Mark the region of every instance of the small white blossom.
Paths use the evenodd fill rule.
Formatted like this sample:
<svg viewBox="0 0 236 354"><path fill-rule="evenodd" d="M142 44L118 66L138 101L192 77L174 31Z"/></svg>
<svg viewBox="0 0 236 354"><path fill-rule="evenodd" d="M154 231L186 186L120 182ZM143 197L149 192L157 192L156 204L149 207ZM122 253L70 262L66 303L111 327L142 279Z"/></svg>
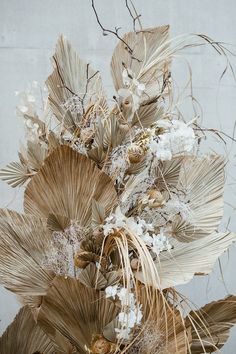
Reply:
<svg viewBox="0 0 236 354"><path fill-rule="evenodd" d="M26 113L28 111L28 107L24 105L21 105L18 107L19 109L22 113Z"/></svg>
<svg viewBox="0 0 236 354"><path fill-rule="evenodd" d="M172 247L170 243L169 242L168 238L163 234L163 230L161 230L160 234L156 235L153 235L152 251L158 255L162 252L171 250Z"/></svg>
<svg viewBox="0 0 236 354"><path fill-rule="evenodd" d="M109 286L105 289L106 297L107 298L112 297L114 300L116 296L118 291L118 285L113 285L115 286Z"/></svg>

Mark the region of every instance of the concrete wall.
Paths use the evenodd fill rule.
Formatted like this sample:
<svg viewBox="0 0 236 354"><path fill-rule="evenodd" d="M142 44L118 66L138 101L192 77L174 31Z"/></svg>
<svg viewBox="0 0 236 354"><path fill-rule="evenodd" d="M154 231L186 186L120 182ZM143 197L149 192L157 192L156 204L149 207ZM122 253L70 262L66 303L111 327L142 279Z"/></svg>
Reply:
<svg viewBox="0 0 236 354"><path fill-rule="evenodd" d="M113 89L109 71L109 63L112 51L117 40L111 36L104 37L99 29L91 8L89 0L0 0L0 165L3 166L17 157L17 151L19 140L23 140L23 126L14 113L17 102L14 92L24 90L29 82L36 80L43 85L44 81L51 69L50 58L57 38L60 33L65 34L77 48L82 57L92 63L94 67L101 70L107 91L112 97ZM138 10L142 13L143 26L147 27L170 23L173 36L185 33L204 33L219 41L236 44L236 0L134 0ZM193 83L196 98L201 102L205 127L222 128L227 133L232 133L236 117L236 87L232 76L228 75L219 83L219 78L225 63L223 58L218 55L211 48L201 47L185 51L186 56L193 68ZM224 269L224 279L221 274L218 262L213 273L210 277L194 279L189 286L180 288L184 293L190 296L194 304L201 305L211 300L222 297L229 293L236 293L236 280L235 276L236 258L236 251L234 246L220 261ZM122 27L122 32L131 29L132 23L123 0L97 0L96 4L102 21L107 28L118 26ZM14 316L19 306L13 295L2 288L0 294L0 330L3 331ZM0 181L0 206L20 210L22 209L22 191L12 189ZM235 164L233 158L236 151L229 143L230 155L229 176L225 196L227 202L235 207L236 203L234 184ZM186 77L183 64L176 62L173 68L174 76L178 78L181 87ZM230 217L230 228L236 230L236 224L234 211L227 203L225 211L224 227ZM236 341L236 328L223 352L229 354L235 353ZM224 144L217 143L216 138L211 138L211 149L224 152ZM192 119L192 111L188 107L186 111ZM232 63L235 68L235 60ZM236 48L232 48L236 53Z"/></svg>

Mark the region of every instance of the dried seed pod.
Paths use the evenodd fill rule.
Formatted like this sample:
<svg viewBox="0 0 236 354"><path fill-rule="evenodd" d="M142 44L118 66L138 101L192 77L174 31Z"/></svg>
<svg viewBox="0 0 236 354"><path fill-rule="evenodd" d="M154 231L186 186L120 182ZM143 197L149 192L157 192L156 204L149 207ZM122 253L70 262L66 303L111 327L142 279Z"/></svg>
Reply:
<svg viewBox="0 0 236 354"><path fill-rule="evenodd" d="M132 145L128 150L128 158L131 164L132 163L138 163L142 161L144 157L145 154L143 148L137 145Z"/></svg>
<svg viewBox="0 0 236 354"><path fill-rule="evenodd" d="M140 263L138 259L137 258L133 258L130 263L132 270L136 270L134 271L138 270L139 266L140 268Z"/></svg>
<svg viewBox="0 0 236 354"><path fill-rule="evenodd" d="M165 198L162 193L158 190L154 189L150 189L147 193L149 197L152 200L149 203L149 207L158 207L164 205L166 201Z"/></svg>
<svg viewBox="0 0 236 354"><path fill-rule="evenodd" d="M83 251L82 252L78 252L75 256L74 259L74 263L75 267L82 268L82 269L86 268L86 267L90 262L88 258L89 258L89 252Z"/></svg>
<svg viewBox="0 0 236 354"><path fill-rule="evenodd" d="M91 351L95 354L107 354L111 352L112 347L112 343L111 343L102 336L101 336L95 340L92 345Z"/></svg>

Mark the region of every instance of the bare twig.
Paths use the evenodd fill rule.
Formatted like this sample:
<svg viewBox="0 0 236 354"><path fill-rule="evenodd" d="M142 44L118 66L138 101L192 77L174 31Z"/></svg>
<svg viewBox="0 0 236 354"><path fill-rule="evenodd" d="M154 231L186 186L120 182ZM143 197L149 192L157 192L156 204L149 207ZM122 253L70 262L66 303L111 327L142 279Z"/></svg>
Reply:
<svg viewBox="0 0 236 354"><path fill-rule="evenodd" d="M102 24L99 18L97 11L95 7L94 0L91 0L92 6L92 8L96 17L96 19L99 25L103 32L103 35L108 35L106 34L110 33L116 36L126 47L126 48L129 52L131 54L133 53L133 49L129 46L129 44L124 41L120 36L118 32L119 32L120 28L119 27L115 27L115 30L106 29Z"/></svg>
<svg viewBox="0 0 236 354"><path fill-rule="evenodd" d="M139 21L140 28L142 29L142 27L139 18L140 20L141 14L138 15L135 9L133 4L132 3L131 1L132 6L135 13L135 15L133 15L132 11L128 3L128 0L125 0L125 2L126 8L127 8L130 15L133 21L133 31L136 32L136 21Z"/></svg>
<svg viewBox="0 0 236 354"><path fill-rule="evenodd" d="M234 142L236 142L236 139L232 136L231 136L224 132L216 129L210 128L202 128L198 127L193 129L196 131L200 131L204 133L205 132L210 132L216 134L226 145L226 143L222 136L224 136Z"/></svg>
<svg viewBox="0 0 236 354"><path fill-rule="evenodd" d="M64 88L68 90L72 95L77 96L79 96L74 92L69 88L69 87L65 85L64 80L61 74L60 70L59 65L54 55L53 58L53 59L56 65L57 72L59 76L62 83L62 88Z"/></svg>

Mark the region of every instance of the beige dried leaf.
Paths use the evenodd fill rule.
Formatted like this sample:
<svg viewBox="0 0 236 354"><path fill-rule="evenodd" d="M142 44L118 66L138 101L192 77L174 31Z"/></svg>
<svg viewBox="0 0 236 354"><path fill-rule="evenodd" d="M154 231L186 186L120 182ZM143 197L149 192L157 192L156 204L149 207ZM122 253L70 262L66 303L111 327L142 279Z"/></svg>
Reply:
<svg viewBox="0 0 236 354"><path fill-rule="evenodd" d="M90 263L85 269L81 270L81 271L78 276L79 281L83 284L88 287L95 288L98 290L101 290L106 288L107 284L108 283L106 278L103 275L98 269L94 263Z"/></svg>
<svg viewBox="0 0 236 354"><path fill-rule="evenodd" d="M52 342L49 338L43 331L36 323L33 318L33 316L28 306L24 306L19 312L16 316L14 320L8 327L0 339L0 350L1 354L33 354L37 353L48 354L56 354L55 348Z"/></svg>
<svg viewBox="0 0 236 354"><path fill-rule="evenodd" d="M52 274L45 270L42 265L50 239L50 234L46 227L46 222L43 221L33 216L22 215L13 211L0 209L0 256L1 260L0 265L0 282L9 290L26 299L28 297L35 298L37 304L38 302L38 298L46 294L49 284L52 279Z"/></svg>
<svg viewBox="0 0 236 354"><path fill-rule="evenodd" d="M140 126L144 128L151 128L149 127L158 120L163 118L164 116L164 111L163 107L158 107L156 102L152 103L143 103L135 113L132 122L133 127L135 125Z"/></svg>
<svg viewBox="0 0 236 354"><path fill-rule="evenodd" d="M71 220L77 220L81 226L91 225L92 215L92 200L95 199L104 209L106 213L110 212L116 202L116 192L112 182L108 176L96 167L95 163L83 155L73 150L69 147L64 145L54 150L45 161L43 166L39 172L32 178L26 189L25 194L24 206L26 212L39 216L43 216L47 218L49 214L60 215Z"/></svg>
<svg viewBox="0 0 236 354"><path fill-rule="evenodd" d="M155 183L156 185L159 190L171 190L176 187L179 180L180 171L183 163L184 159L183 157L176 157L169 161L158 162L158 164L155 168L155 178L156 176Z"/></svg>
<svg viewBox="0 0 236 354"><path fill-rule="evenodd" d="M183 193L184 197L184 201L189 211L189 215L185 218L177 217L172 226L173 230L173 236L183 242L189 242L206 236L216 231L221 221L223 214L223 194L225 178L224 177L224 170L225 162L223 157L215 155L202 158L188 158L183 161L178 182L176 187L178 191Z"/></svg>
<svg viewBox="0 0 236 354"><path fill-rule="evenodd" d="M156 286L163 289L187 283L193 278L195 274L199 274L203 275L208 274L211 272L216 261L221 254L228 249L231 244L236 240L236 234L232 233L216 233L186 244L176 241L173 250L166 252L162 252L155 263L159 278L159 282ZM137 279L143 282L144 278L141 270L136 275ZM146 279L145 283L149 283L149 282L146 275ZM151 278L150 283L152 283Z"/></svg>
<svg viewBox="0 0 236 354"><path fill-rule="evenodd" d="M103 293L91 288L85 286L75 279L66 279L57 277L55 278L47 295L44 299L38 317L39 324L50 326L56 329L72 343L82 354L86 354L85 346L91 347L92 338L102 333L103 328L117 316L118 310L114 303L106 299Z"/></svg>
<svg viewBox="0 0 236 354"><path fill-rule="evenodd" d="M115 88L117 91L122 88L125 88L122 75L124 68L131 69L136 79L145 85L144 97L147 99L151 97L156 97L160 92L163 82L163 75L168 71L169 57L165 57L165 52L169 45L168 41L169 33L169 26L162 26L160 27L152 28L137 32L130 32L125 34L123 38L124 42L119 41L113 53L111 64L111 72ZM126 42L132 50L132 54L125 44Z"/></svg>
<svg viewBox="0 0 236 354"><path fill-rule="evenodd" d="M95 228L104 223L106 215L105 214L105 210L103 206L94 199L92 201L92 226L95 227Z"/></svg>
<svg viewBox="0 0 236 354"><path fill-rule="evenodd" d="M186 325L192 325L192 337L191 354L202 354L203 352L210 353L214 352L223 347L229 337L231 327L235 326L236 320L236 296L231 295L221 300L210 303L206 305L200 309L196 311L191 311L186 322Z"/></svg>
<svg viewBox="0 0 236 354"><path fill-rule="evenodd" d="M77 130L78 124L81 122L82 116L86 111L87 106L88 107L100 97L103 92L101 78L99 72L95 72L90 65L81 60L76 52L64 36L60 36L57 43L55 53L53 57L54 63L54 71L49 77L46 83L49 91L49 103L53 113L60 122L64 125L66 129L73 133ZM65 107L65 103L70 99L77 101L79 106L75 113L72 113L69 109Z"/></svg>
<svg viewBox="0 0 236 354"><path fill-rule="evenodd" d="M21 186L27 182L30 177L30 174L28 169L27 166L23 165L19 162L12 162L5 167L0 170L0 177L2 180L7 182L10 186L14 188L20 186Z"/></svg>

